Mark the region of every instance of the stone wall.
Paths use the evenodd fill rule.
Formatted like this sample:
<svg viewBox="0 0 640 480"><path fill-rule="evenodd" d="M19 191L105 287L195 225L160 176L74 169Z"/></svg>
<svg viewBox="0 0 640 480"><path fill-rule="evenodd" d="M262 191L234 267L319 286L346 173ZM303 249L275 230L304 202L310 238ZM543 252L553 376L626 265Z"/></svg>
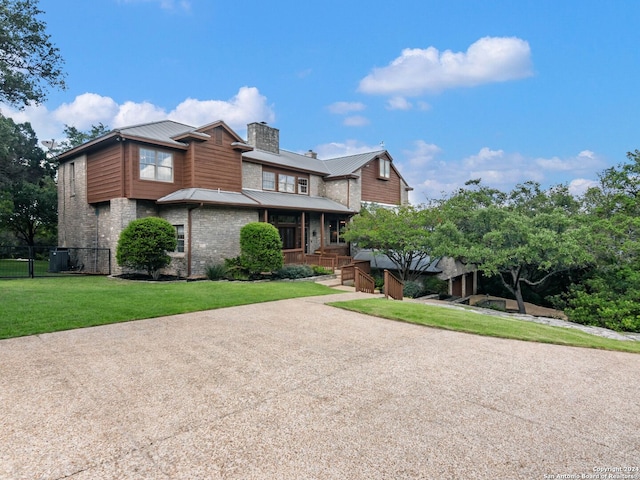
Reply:
<svg viewBox="0 0 640 480"><path fill-rule="evenodd" d="M254 163L243 161L242 164L242 188L262 190L262 166Z"/></svg>

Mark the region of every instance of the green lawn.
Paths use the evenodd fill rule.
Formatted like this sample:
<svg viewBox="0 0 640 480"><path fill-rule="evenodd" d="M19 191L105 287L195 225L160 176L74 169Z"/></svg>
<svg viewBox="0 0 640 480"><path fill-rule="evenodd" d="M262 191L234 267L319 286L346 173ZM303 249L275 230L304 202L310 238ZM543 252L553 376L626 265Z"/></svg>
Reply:
<svg viewBox="0 0 640 480"><path fill-rule="evenodd" d="M377 298L371 299L329 303L333 306L374 316L438 328L495 337L562 345L640 353L640 342L612 340L588 334L575 329L556 327L520 320L480 314L463 309L459 310L418 303L393 301Z"/></svg>
<svg viewBox="0 0 640 480"><path fill-rule="evenodd" d="M0 339L162 316L211 309L291 298L338 293L333 289L311 282L163 282L134 282L104 277L74 276L73 277L0 280Z"/></svg>

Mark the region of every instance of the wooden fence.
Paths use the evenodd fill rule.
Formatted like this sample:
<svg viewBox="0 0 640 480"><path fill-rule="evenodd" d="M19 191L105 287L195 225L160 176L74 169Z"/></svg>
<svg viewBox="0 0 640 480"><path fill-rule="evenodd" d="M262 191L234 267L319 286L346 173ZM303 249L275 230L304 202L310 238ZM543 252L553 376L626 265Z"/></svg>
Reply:
<svg viewBox="0 0 640 480"><path fill-rule="evenodd" d="M375 293L375 282L374 278L362 270L358 267L354 267L355 274L355 278L354 283L356 293L357 292L371 293L371 294Z"/></svg>

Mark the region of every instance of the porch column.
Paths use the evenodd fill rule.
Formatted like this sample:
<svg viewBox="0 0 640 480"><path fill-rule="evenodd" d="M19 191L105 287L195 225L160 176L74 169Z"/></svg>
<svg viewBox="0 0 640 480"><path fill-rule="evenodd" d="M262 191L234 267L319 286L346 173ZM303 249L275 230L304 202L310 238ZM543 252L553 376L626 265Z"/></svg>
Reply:
<svg viewBox="0 0 640 480"><path fill-rule="evenodd" d="M323 211L321 214L321 220L320 237L321 247L320 245L321 254L324 254L324 247L325 243L324 239L325 227L325 215Z"/></svg>
<svg viewBox="0 0 640 480"><path fill-rule="evenodd" d="M306 217L305 219L305 214L304 210L301 214L301 228L300 230L302 251L303 255L306 253L305 232L305 225Z"/></svg>
<svg viewBox="0 0 640 480"><path fill-rule="evenodd" d="M467 274L465 273L463 273L461 277L461 283L462 281L461 290L461 296L462 298L466 297L466 292Z"/></svg>
<svg viewBox="0 0 640 480"><path fill-rule="evenodd" d="M473 295L476 295L478 292L478 272L479 271L475 270L473 272Z"/></svg>
<svg viewBox="0 0 640 480"><path fill-rule="evenodd" d="M263 222L268 223L268 211L265 207L263 214Z"/></svg>

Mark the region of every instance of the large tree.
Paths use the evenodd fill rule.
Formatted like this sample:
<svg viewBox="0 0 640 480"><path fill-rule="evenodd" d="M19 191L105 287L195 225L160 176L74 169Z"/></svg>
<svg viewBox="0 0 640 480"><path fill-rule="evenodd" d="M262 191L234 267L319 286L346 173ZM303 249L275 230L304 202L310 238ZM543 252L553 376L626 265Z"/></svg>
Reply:
<svg viewBox="0 0 640 480"><path fill-rule="evenodd" d="M559 186L543 192L538 184L530 182L517 186L513 191L506 193L482 186L479 181L472 181L442 203L441 208L444 222L438 228L438 234L443 241L443 253L474 265L487 276L498 276L503 286L515 297L520 313L526 313L522 289L524 284L533 287L542 284L553 275L589 263L591 257L585 247L588 230L577 220L579 204L569 194L565 187Z"/></svg>
<svg viewBox="0 0 640 480"><path fill-rule="evenodd" d="M29 123L17 124L11 119L0 116L0 230L10 233L28 245L34 245L40 240L46 243L55 242L57 223L57 190L54 180L55 168L38 145L37 139Z"/></svg>
<svg viewBox="0 0 640 480"><path fill-rule="evenodd" d="M358 248L369 249L387 256L395 266L402 281L412 280L416 278L428 268L433 250L433 244L431 240L431 234L437 222L437 212L431 209L407 205L394 208L388 208L375 205L363 209L349 223L343 236L346 241L355 243Z"/></svg>
<svg viewBox="0 0 640 480"><path fill-rule="evenodd" d="M591 251L596 259L595 266L587 277L580 284L574 285L564 298L563 308L572 321L621 330L640 331L640 151L627 153L629 162L607 169L601 173L599 184L587 192L584 198L584 209L589 213L586 218L592 233Z"/></svg>
<svg viewBox="0 0 640 480"><path fill-rule="evenodd" d="M52 44L50 37L46 32L46 23L39 18L43 12L38 7L38 0L0 0L0 101L22 108L29 103L42 103L46 98L46 86L65 89L64 74L62 70L63 61L58 49Z"/></svg>

